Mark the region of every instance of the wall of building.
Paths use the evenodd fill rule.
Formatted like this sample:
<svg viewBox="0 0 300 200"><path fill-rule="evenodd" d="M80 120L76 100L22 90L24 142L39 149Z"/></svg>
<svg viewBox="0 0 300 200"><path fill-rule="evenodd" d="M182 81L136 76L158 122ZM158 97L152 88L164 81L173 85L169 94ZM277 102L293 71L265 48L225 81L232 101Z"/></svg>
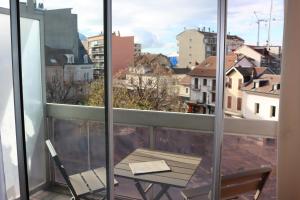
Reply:
<svg viewBox="0 0 300 200"><path fill-rule="evenodd" d="M68 64L64 66L64 81L68 82L73 81L77 81L81 82L86 81L92 81L93 79L94 65L92 64L82 64L72 65Z"/></svg>
<svg viewBox="0 0 300 200"><path fill-rule="evenodd" d="M244 118L248 119L252 119L269 120L276 121L278 120L279 112L279 96L275 96L267 95L263 96L263 95L254 94L246 92L243 92L243 96L242 113ZM271 106L275 106L276 108L276 116L274 117L271 116ZM255 112L255 104L258 103L259 105L259 112L257 115Z"/></svg>
<svg viewBox="0 0 300 200"><path fill-rule="evenodd" d="M121 70L126 68L131 64L133 64L134 60L134 37L132 36L122 36L113 35L112 38L112 62L113 74L114 74Z"/></svg>
<svg viewBox="0 0 300 200"><path fill-rule="evenodd" d="M71 9L59 9L55 10L46 10L44 11L45 33L45 45L50 46L48 47L59 49L71 49L74 54L75 58L78 58L79 44L79 39L77 25L77 15L71 13Z"/></svg>
<svg viewBox="0 0 300 200"><path fill-rule="evenodd" d="M226 77L226 83L230 77L232 81L232 86L230 89L227 85L225 88L225 94L224 101L225 111L228 115L229 114L240 116L242 115L242 110L238 110L237 107L238 102L238 98L243 98L243 94L241 90L239 88L239 79L242 79L243 82L243 76L239 73L235 71L233 71L228 75ZM228 108L228 96L231 96L231 108Z"/></svg>
<svg viewBox="0 0 300 200"><path fill-rule="evenodd" d="M179 91L179 96L182 97L189 99L191 94L191 90L190 86L180 85L178 85Z"/></svg>
<svg viewBox="0 0 300 200"><path fill-rule="evenodd" d="M214 102L212 102L212 90L213 80L216 78L204 77L194 77L192 78L191 89L191 95L190 100L193 101L197 101L202 102L204 101L203 97L203 93L206 92L207 96L206 100L205 98L206 104L210 104L214 105ZM198 78L198 89L195 89L195 79ZM204 86L203 84L203 80L206 79L207 79L207 86Z"/></svg>
<svg viewBox="0 0 300 200"><path fill-rule="evenodd" d="M261 66L261 54L260 54L254 50L249 47L245 45L235 51L235 53L242 54L255 60L255 65L257 66Z"/></svg>
<svg viewBox="0 0 300 200"><path fill-rule="evenodd" d="M205 56L206 52L205 51L204 34L201 33L197 30L192 29L190 30L186 30L178 35L177 37L178 51L179 56L178 59L179 60L178 67L183 68L195 66L195 62L201 63L201 62L205 60Z"/></svg>

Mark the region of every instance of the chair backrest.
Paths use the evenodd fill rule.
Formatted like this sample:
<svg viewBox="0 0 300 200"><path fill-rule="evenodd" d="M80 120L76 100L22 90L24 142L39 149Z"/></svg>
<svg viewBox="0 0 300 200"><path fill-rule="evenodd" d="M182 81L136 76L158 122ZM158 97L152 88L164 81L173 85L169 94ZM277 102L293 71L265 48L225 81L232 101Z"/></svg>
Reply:
<svg viewBox="0 0 300 200"><path fill-rule="evenodd" d="M71 183L68 175L66 171L57 154L50 140L46 140L46 145L49 151L51 156L60 172L69 188L73 196L76 198L78 197Z"/></svg>
<svg viewBox="0 0 300 200"><path fill-rule="evenodd" d="M255 195L253 199L256 200L258 199L265 184L272 170L270 167L262 167L262 168L251 170L241 172L230 175L227 175L222 177L221 186L221 198L224 199L229 199L240 195L244 193L255 191L256 191Z"/></svg>

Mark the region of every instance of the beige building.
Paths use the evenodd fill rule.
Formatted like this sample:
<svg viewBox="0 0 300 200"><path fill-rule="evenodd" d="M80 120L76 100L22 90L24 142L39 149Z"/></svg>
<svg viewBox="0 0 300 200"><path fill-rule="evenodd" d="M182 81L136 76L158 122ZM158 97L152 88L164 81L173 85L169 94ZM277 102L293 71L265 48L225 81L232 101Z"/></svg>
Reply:
<svg viewBox="0 0 300 200"><path fill-rule="evenodd" d="M186 68L187 67L191 68L196 65L195 64L196 62L201 63L206 58L205 51L204 34L198 30L196 29L188 29L190 30L186 30L181 33L177 35L176 40L177 38L178 52L178 56L179 54L178 61L178 67Z"/></svg>
<svg viewBox="0 0 300 200"><path fill-rule="evenodd" d="M86 44L84 45L92 62L95 63L96 67L99 68L104 68L104 36L102 35L96 35L98 36L93 36L88 38Z"/></svg>
<svg viewBox="0 0 300 200"><path fill-rule="evenodd" d="M226 83L224 99L225 113L226 115L234 117L243 117L242 108L243 110L243 100L244 102L242 88L247 85L253 82L253 80L257 79L263 75L264 74L269 74L271 73L267 68L263 67L254 67L256 66L248 67L251 66L246 64L242 65L238 62L231 68L226 72ZM245 61L241 62L245 64Z"/></svg>
<svg viewBox="0 0 300 200"><path fill-rule="evenodd" d="M178 62L178 67L183 68L192 68L196 65L201 63L210 56L216 56L217 40L217 35L215 32L211 32L210 30L207 31L203 28L201 31L199 27L198 29L185 29L184 31L177 35L178 55L179 55L178 59L179 63ZM228 52L231 52L238 48L244 44L244 40L238 36L228 35L227 38L227 48Z"/></svg>

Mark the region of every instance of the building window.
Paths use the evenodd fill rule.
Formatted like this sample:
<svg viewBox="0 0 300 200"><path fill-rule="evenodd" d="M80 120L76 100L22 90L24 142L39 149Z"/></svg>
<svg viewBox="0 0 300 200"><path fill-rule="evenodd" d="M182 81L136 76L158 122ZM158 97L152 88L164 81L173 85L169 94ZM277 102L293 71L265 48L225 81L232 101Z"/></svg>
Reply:
<svg viewBox="0 0 300 200"><path fill-rule="evenodd" d="M203 79L203 85L206 86L207 86L207 79Z"/></svg>
<svg viewBox="0 0 300 200"><path fill-rule="evenodd" d="M232 88L232 78L228 78L227 86L228 88Z"/></svg>
<svg viewBox="0 0 300 200"><path fill-rule="evenodd" d="M212 93L212 103L215 103L216 94L214 93Z"/></svg>
<svg viewBox="0 0 300 200"><path fill-rule="evenodd" d="M240 111L241 111L242 107L242 98L237 98L237 110Z"/></svg>
<svg viewBox="0 0 300 200"><path fill-rule="evenodd" d="M203 92L203 97L202 95L203 99L203 103L206 103L207 101L207 93L205 92Z"/></svg>
<svg viewBox="0 0 300 200"><path fill-rule="evenodd" d="M213 79L212 86L212 90L215 91L216 89L216 81L217 80Z"/></svg>
<svg viewBox="0 0 300 200"><path fill-rule="evenodd" d="M198 89L198 80L199 82L198 78L195 78L194 81L194 88L197 89Z"/></svg>
<svg viewBox="0 0 300 200"><path fill-rule="evenodd" d="M190 42L192 42L192 39L189 39Z"/></svg>
<svg viewBox="0 0 300 200"><path fill-rule="evenodd" d="M186 94L190 93L189 92L189 88L186 88Z"/></svg>
<svg viewBox="0 0 300 200"><path fill-rule="evenodd" d="M242 83L242 79L239 79L238 85L238 89L241 90L243 82Z"/></svg>
<svg viewBox="0 0 300 200"><path fill-rule="evenodd" d="M272 117L276 117L276 106L271 106L270 115Z"/></svg>
<svg viewBox="0 0 300 200"><path fill-rule="evenodd" d="M260 110L260 106L259 103L255 103L255 114L258 114Z"/></svg>
<svg viewBox="0 0 300 200"><path fill-rule="evenodd" d="M227 108L231 109L231 106L232 98L233 97L229 96L227 98Z"/></svg>

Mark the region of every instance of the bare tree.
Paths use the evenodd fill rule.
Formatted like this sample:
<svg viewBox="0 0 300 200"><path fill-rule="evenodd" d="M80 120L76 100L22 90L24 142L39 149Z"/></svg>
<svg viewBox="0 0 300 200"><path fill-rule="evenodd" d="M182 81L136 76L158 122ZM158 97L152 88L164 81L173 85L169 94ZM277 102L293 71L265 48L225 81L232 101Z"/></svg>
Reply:
<svg viewBox="0 0 300 200"><path fill-rule="evenodd" d="M156 67L151 75L146 77L138 73L133 80L128 83L121 83L114 79L113 96L113 107L123 108L142 109L151 110L174 111L182 111L182 107L183 105L178 95L175 78L172 77L171 71L164 68ZM102 79L92 82L90 91L91 91L88 101L88 105L99 106L103 106L103 100L104 94L103 83Z"/></svg>
<svg viewBox="0 0 300 200"><path fill-rule="evenodd" d="M65 81L64 82L63 77L60 76L58 71L56 71L54 76L51 77L51 80L48 80L46 84L46 90L47 102L54 103L58 103L79 104L83 104L85 101L88 95L83 93L84 88L88 88L88 83L84 82L76 83L74 80L74 74L70 75L69 81Z"/></svg>

